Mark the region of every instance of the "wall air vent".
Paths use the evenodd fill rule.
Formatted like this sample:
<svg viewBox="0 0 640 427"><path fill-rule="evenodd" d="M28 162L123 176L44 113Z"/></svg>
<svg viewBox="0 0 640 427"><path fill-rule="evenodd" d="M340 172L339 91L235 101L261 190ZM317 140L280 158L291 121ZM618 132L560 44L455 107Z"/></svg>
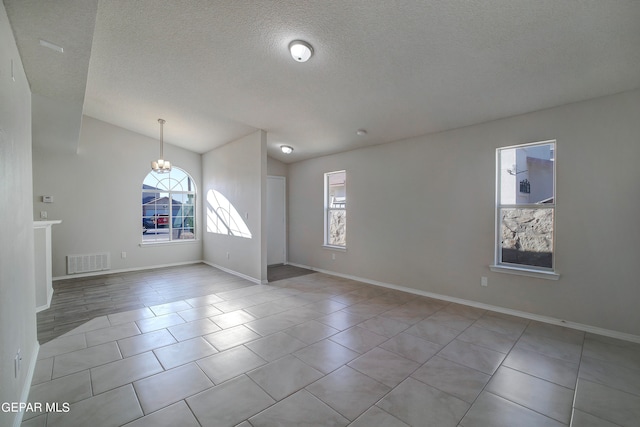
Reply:
<svg viewBox="0 0 640 427"><path fill-rule="evenodd" d="M67 274L74 274L108 270L110 269L110 253L104 253L77 255L67 255Z"/></svg>

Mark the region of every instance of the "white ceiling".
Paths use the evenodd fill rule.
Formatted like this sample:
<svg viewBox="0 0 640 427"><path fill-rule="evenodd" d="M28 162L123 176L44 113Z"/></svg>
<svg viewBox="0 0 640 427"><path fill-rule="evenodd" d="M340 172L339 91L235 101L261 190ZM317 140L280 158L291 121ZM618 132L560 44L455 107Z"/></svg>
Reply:
<svg viewBox="0 0 640 427"><path fill-rule="evenodd" d="M286 162L432 133L632 89L640 88L640 0L414 0L321 0L233 0L4 0L33 93L67 102L83 102L84 114L157 139L159 135L158 117L166 118L165 141L201 153L263 128L268 134L268 154ZM303 39L313 45L316 54L305 64L294 62L286 48L293 39ZM66 48L62 55L37 45L41 37ZM278 151L280 144L291 145L296 151L287 157ZM356 136L359 128L367 129L367 136Z"/></svg>

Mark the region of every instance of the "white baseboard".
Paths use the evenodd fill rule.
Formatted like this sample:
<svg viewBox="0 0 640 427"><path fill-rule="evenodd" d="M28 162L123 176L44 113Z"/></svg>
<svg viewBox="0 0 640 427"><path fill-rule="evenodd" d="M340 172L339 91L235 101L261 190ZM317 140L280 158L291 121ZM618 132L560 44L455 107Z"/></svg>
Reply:
<svg viewBox="0 0 640 427"><path fill-rule="evenodd" d="M236 271L207 261L202 261L203 263L215 268L219 269L223 271L236 276L252 282L258 284L263 284L261 285L268 284L266 280L263 281L259 279L252 277Z"/></svg>
<svg viewBox="0 0 640 427"><path fill-rule="evenodd" d="M640 336L588 325L551 317L502 307L435 293L360 277L344 274L300 264L289 262L290 265L315 271L326 274L349 279L373 285L397 290L418 295L474 307L533 320L545 323L557 325L618 339L638 343L640 343Z"/></svg>
<svg viewBox="0 0 640 427"><path fill-rule="evenodd" d="M39 312L50 308L52 300L53 294L53 289L51 283L50 283L47 290L47 303L44 305L37 307L36 308L36 313L40 313Z"/></svg>
<svg viewBox="0 0 640 427"><path fill-rule="evenodd" d="M39 351L40 347L39 342L36 341L33 353L33 356L30 362L21 394L20 402L28 402L29 395L35 369L38 358ZM13 424L13 427L20 427L24 416L24 411L16 413Z"/></svg>
<svg viewBox="0 0 640 427"><path fill-rule="evenodd" d="M86 273L67 275L55 277L52 280L54 281L68 279L90 277L107 275L121 273L140 271L171 267L203 263L209 264L201 260L196 260L194 261L189 261L177 263L172 263L149 266L137 267L125 269L109 270L104 270L96 272Z"/></svg>

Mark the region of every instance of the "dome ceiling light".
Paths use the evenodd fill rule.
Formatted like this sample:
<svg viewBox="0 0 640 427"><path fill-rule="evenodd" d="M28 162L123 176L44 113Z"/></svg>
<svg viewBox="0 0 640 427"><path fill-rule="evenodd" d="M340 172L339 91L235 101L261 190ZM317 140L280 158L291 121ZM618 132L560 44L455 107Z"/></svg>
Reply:
<svg viewBox="0 0 640 427"><path fill-rule="evenodd" d="M295 61L300 62L305 62L309 60L313 54L313 47L308 43L304 41L300 40L293 40L289 45L289 49L292 56Z"/></svg>

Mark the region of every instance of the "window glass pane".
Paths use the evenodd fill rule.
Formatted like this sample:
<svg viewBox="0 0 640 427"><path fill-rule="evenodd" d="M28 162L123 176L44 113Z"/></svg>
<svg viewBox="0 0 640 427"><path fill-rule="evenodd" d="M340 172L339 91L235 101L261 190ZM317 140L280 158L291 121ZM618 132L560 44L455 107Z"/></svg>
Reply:
<svg viewBox="0 0 640 427"><path fill-rule="evenodd" d="M346 173L344 172L339 172L337 173L333 173L328 175L328 186L329 190L328 199L328 204L329 208L346 208L346 181L345 183Z"/></svg>
<svg viewBox="0 0 640 427"><path fill-rule="evenodd" d="M191 240L195 238L195 236L192 230L188 228L184 227L179 227L181 228L173 228L172 231L172 240Z"/></svg>
<svg viewBox="0 0 640 427"><path fill-rule="evenodd" d="M169 191L171 188L171 180L169 175L165 174L158 177L158 181L157 188L162 190Z"/></svg>
<svg viewBox="0 0 640 427"><path fill-rule="evenodd" d="M554 203L554 143L519 147L499 150L500 174L500 195L499 205L514 204Z"/></svg>
<svg viewBox="0 0 640 427"><path fill-rule="evenodd" d="M143 183L143 189L146 187L153 189L157 188L158 186L158 174L154 173L155 172L150 172L145 178L144 182Z"/></svg>
<svg viewBox="0 0 640 427"><path fill-rule="evenodd" d="M183 220L183 226L185 230L192 232L194 231L194 224L195 224L193 216L185 216Z"/></svg>
<svg viewBox="0 0 640 427"><path fill-rule="evenodd" d="M508 263L548 268L552 268L553 254L553 208L501 208L500 215L501 262Z"/></svg>
<svg viewBox="0 0 640 427"><path fill-rule="evenodd" d="M145 185L152 189L169 190L170 186L170 179L169 175L165 174L159 174L152 171L146 176L143 187L143 189Z"/></svg>
<svg viewBox="0 0 640 427"><path fill-rule="evenodd" d="M341 246L346 246L346 209L330 209L328 212L328 239L327 243L330 245Z"/></svg>
<svg viewBox="0 0 640 427"><path fill-rule="evenodd" d="M175 187L178 185L178 183L186 182L188 178L186 173L180 169L178 168L172 168L171 173L170 171L169 175L172 181L170 189L171 188L172 191L186 191L186 187L184 190Z"/></svg>
<svg viewBox="0 0 640 427"><path fill-rule="evenodd" d="M193 200L187 200L182 206L183 211L184 215L193 215L194 206L193 204Z"/></svg>
<svg viewBox="0 0 640 427"><path fill-rule="evenodd" d="M160 197L160 192L158 191L150 191L147 189L143 190L142 199L143 208L144 210L144 206L150 202Z"/></svg>
<svg viewBox="0 0 640 427"><path fill-rule="evenodd" d="M155 234L156 225L154 221L152 216L144 216L143 214L142 223L143 229L142 227L143 240L150 240L146 237L148 237ZM146 236L148 232L150 236Z"/></svg>
<svg viewBox="0 0 640 427"><path fill-rule="evenodd" d="M188 194L180 193L172 193L172 199L174 204L180 206L184 204L189 200L189 196Z"/></svg>

